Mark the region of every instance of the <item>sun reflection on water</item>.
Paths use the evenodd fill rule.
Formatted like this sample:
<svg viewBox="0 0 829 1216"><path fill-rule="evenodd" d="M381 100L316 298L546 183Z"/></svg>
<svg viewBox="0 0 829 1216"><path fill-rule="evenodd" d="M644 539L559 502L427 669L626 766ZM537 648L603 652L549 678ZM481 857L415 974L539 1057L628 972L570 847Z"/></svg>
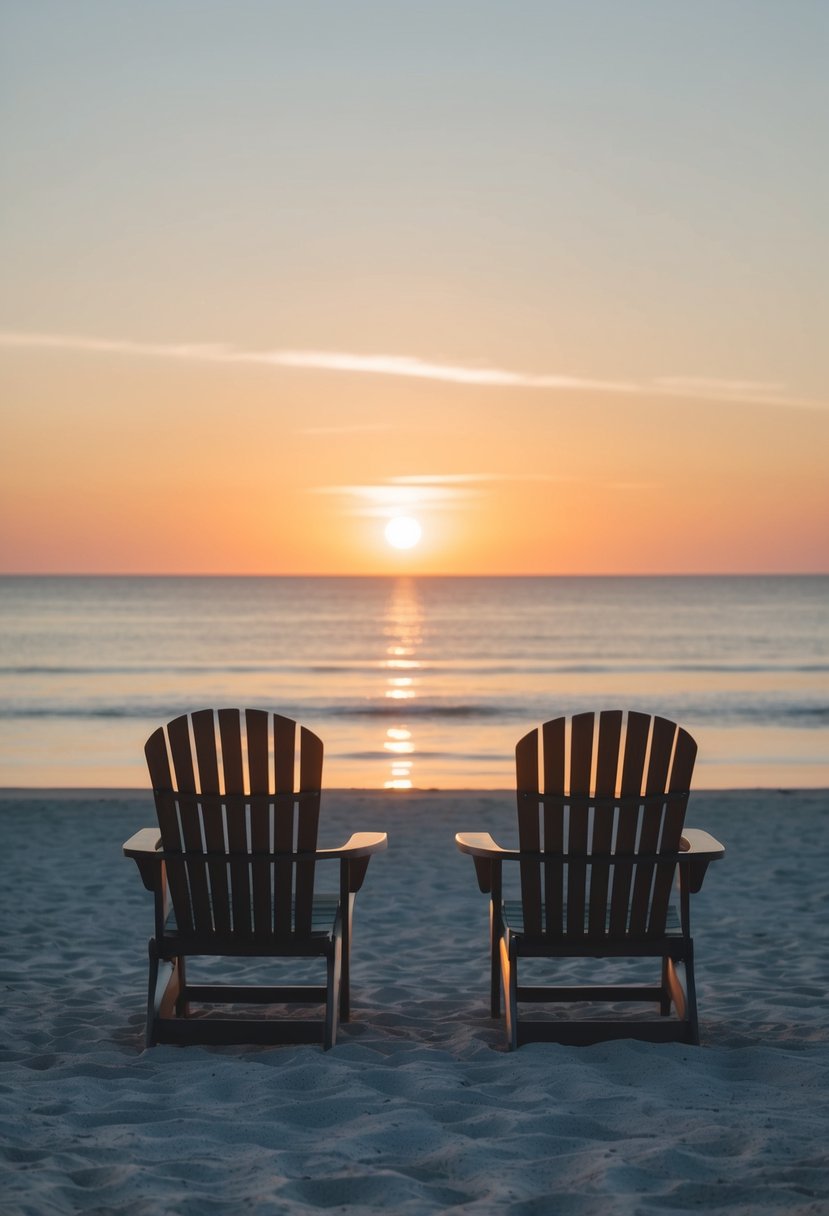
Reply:
<svg viewBox="0 0 829 1216"><path fill-rule="evenodd" d="M418 695L419 678L416 674L421 665L417 655L422 638L422 609L413 580L402 578L395 582L384 623L384 633L387 641L386 656L382 664L387 673L384 695L387 700L401 703L412 702ZM416 748L411 727L402 719L387 729L383 747L390 759L389 778L383 783L386 789L413 789L414 756Z"/></svg>

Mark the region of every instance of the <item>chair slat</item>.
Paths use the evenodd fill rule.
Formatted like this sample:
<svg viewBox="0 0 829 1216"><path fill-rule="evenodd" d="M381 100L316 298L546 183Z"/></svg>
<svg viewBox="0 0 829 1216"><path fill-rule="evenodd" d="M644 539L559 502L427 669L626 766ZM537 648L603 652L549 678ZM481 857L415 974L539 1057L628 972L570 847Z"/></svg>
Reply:
<svg viewBox="0 0 829 1216"><path fill-rule="evenodd" d="M323 755L322 740L304 727L300 727L300 792L315 797L303 797L297 808L297 851L313 852L317 842L320 802L319 793L321 784ZM314 860L298 861L295 867L295 924L297 933L309 932L312 918L315 866Z"/></svg>
<svg viewBox="0 0 829 1216"><path fill-rule="evenodd" d="M240 712L236 709L219 709L217 715L219 724L222 754L223 775L226 793L240 794L245 792Z"/></svg>
<svg viewBox="0 0 829 1216"><path fill-rule="evenodd" d="M210 933L213 929L212 913L206 865L196 859L192 864L186 862L186 869L191 895L194 931ZM178 811L181 823L181 830L185 851L197 856L204 853L200 808L196 796L180 793L178 801Z"/></svg>
<svg viewBox="0 0 829 1216"><path fill-rule="evenodd" d="M627 716L622 763L620 795L626 798L641 795L651 722L650 716L631 710ZM615 866L612 878L611 911L608 933L612 937L622 937L627 930L630 892L633 874L633 864L620 864ZM619 809L615 848L617 852L632 854L635 850L640 818L640 807L626 806Z"/></svg>
<svg viewBox="0 0 829 1216"><path fill-rule="evenodd" d="M266 801L252 801L250 808L251 852L253 931L255 936L269 936L273 930L274 900L274 864L269 860L257 860L256 854L269 854L271 850L271 827L273 814L271 805ZM280 847L274 842L274 850Z"/></svg>
<svg viewBox="0 0 829 1216"><path fill-rule="evenodd" d="M186 863L170 857L166 863L167 877L170 893L176 913L177 922L185 931L192 931L194 926L193 911L187 874ZM184 848L181 836L176 796L172 790L156 789L155 794L156 807L163 847L168 854L182 853Z"/></svg>
<svg viewBox="0 0 829 1216"><path fill-rule="evenodd" d="M571 801L569 812L568 850L571 855L586 855L588 846L589 797L591 790L595 715L590 712L573 716L571 724L570 762L570 777L569 782ZM587 871L585 866L572 864L567 867L567 937L579 937L584 935L586 884ZM579 794L587 798L576 799Z"/></svg>
<svg viewBox="0 0 829 1216"><path fill-rule="evenodd" d="M212 709L194 712L191 717L198 769L198 781L200 792L210 794L220 794L220 786L215 718ZM207 869L212 910L215 928L217 933L229 933L231 928L228 862L210 861ZM225 853L224 821L221 806L215 799L200 803L206 848L209 853Z"/></svg>
<svg viewBox="0 0 829 1216"><path fill-rule="evenodd" d="M245 792L240 715L238 709L221 709L217 711L222 757L222 778L226 795L240 795ZM234 933L247 934L253 931L250 879L250 867L246 864L233 864L230 874ZM245 852L249 850L247 812L243 801L227 798L225 808L229 849L235 852Z"/></svg>
<svg viewBox="0 0 829 1216"><path fill-rule="evenodd" d="M291 719L273 713L273 787L277 794L292 794L294 789L294 755L297 742L297 729ZM287 936L293 932L292 915L294 892L294 864L287 859L273 865L273 929L277 936ZM273 811L273 848L277 852L291 852L294 846L295 818L297 806L292 798L283 798Z"/></svg>
<svg viewBox="0 0 829 1216"><path fill-rule="evenodd" d="M296 724L291 720L275 714L273 718L275 779L274 788L276 793L289 793L295 790L294 776L296 737Z"/></svg>
<svg viewBox="0 0 829 1216"><path fill-rule="evenodd" d="M679 727L677 731L668 789L684 796L668 799L660 843L660 852L676 852L679 848L687 804L687 792L690 788L697 751L697 744L687 731ZM651 909L647 930L649 935L657 936L664 932L676 868L674 864L665 863L657 865L654 879Z"/></svg>
<svg viewBox="0 0 829 1216"><path fill-rule="evenodd" d="M168 749L166 737L163 727L159 727L152 734L145 745L145 755L153 789L169 791L173 788Z"/></svg>
<svg viewBox="0 0 829 1216"><path fill-rule="evenodd" d="M582 795L591 793L592 764L595 717L594 713L584 713L573 716L571 725L570 770L569 793Z"/></svg>
<svg viewBox="0 0 829 1216"><path fill-rule="evenodd" d="M653 719L653 727L645 793L649 794L665 792L668 788L668 775L677 729L677 724L658 716Z"/></svg>
<svg viewBox="0 0 829 1216"><path fill-rule="evenodd" d="M619 760L622 720L622 711L604 711L599 718L599 730L596 772L596 796L601 797L611 797L615 795ZM589 933L591 937L603 936L607 930L609 867L598 867L591 872L589 904ZM590 850L592 854L607 855L611 853L614 821L614 811L612 806L604 805L594 807L593 833Z"/></svg>
<svg viewBox="0 0 829 1216"><path fill-rule="evenodd" d="M307 792L319 791L321 787L323 758L323 745L321 739L305 727L300 727L300 734L301 747L300 752L300 791Z"/></svg>
<svg viewBox="0 0 829 1216"><path fill-rule="evenodd" d="M650 796L666 791L668 783L668 774L677 728L675 724L661 717L654 717L652 728L646 785L646 794ZM651 908L654 868L653 863L637 863L631 898L629 929L630 933L638 936L645 935ZM643 808L638 852L654 854L658 849L666 807L665 803L648 802Z"/></svg>
<svg viewBox="0 0 829 1216"><path fill-rule="evenodd" d="M567 922L566 927L567 938L584 936L588 869L586 860L584 864L571 860L566 869L567 884L566 907ZM584 797L575 797L571 795L568 809L569 823L567 850L571 858L588 857L588 820L590 805L589 795Z"/></svg>
<svg viewBox="0 0 829 1216"><path fill-rule="evenodd" d="M595 792L599 796L613 796L616 792L623 716L622 711L604 711L599 716L599 730L596 772Z"/></svg>
<svg viewBox="0 0 829 1216"><path fill-rule="evenodd" d="M685 729L679 728L677 736L669 786L669 790L680 792L690 790L697 751L697 743Z"/></svg>
<svg viewBox="0 0 829 1216"><path fill-rule="evenodd" d="M664 932L670 905L670 900L676 869L675 862L666 862L655 865L652 891L646 931L649 936L661 936ZM688 796L680 794L666 799L659 849L661 853L677 853L679 848Z"/></svg>
<svg viewBox="0 0 829 1216"><path fill-rule="evenodd" d="M515 748L517 786L518 792L539 793L538 736L538 730L534 729L521 738Z"/></svg>
<svg viewBox="0 0 829 1216"><path fill-rule="evenodd" d="M544 804L543 813L544 834L542 847L547 856L543 864L544 877L545 930L549 934L560 936L563 930L563 864L549 856L564 852L564 813L562 804ZM563 717L544 724L542 728L544 788L545 794L565 794L566 721Z"/></svg>
<svg viewBox="0 0 829 1216"><path fill-rule="evenodd" d="M250 866L246 858L239 857L230 866L231 898L231 905L233 917L233 933L245 936L252 934ZM231 852L239 855L248 853L250 849L248 834L246 808L240 799L235 798L231 795L225 795L225 808L227 827L228 847Z"/></svg>
<svg viewBox="0 0 829 1216"><path fill-rule="evenodd" d="M647 928L654 873L653 862L637 861L631 896L630 922L628 921L628 932L634 936L643 936ZM642 820L638 851L642 854L653 854L658 847L664 809L664 805L649 803L642 806Z"/></svg>
<svg viewBox="0 0 829 1216"><path fill-rule="evenodd" d="M167 729L170 751L175 778L175 788L181 793L196 793L196 782L190 738L190 721L187 715L183 715L170 722Z"/></svg>
<svg viewBox="0 0 829 1216"><path fill-rule="evenodd" d="M294 793L296 730L294 722L279 715L273 715L275 784L275 793ZM294 896L294 866L290 859L275 862L274 877L274 922L276 935L289 935L293 927L291 921ZM287 799L275 809L274 842L274 851L291 853L294 843L296 805L293 800Z"/></svg>
<svg viewBox="0 0 829 1216"><path fill-rule="evenodd" d="M270 752L268 715L266 711L246 709L245 718L248 757L249 787L251 794L268 793L270 789L269 754Z"/></svg>
<svg viewBox="0 0 829 1216"><path fill-rule="evenodd" d="M519 837L520 847L523 852L538 853L540 849L539 805L538 799L539 787L539 731L535 729L523 737L516 746L517 800ZM524 922L528 933L537 934L541 933L541 883L540 860L525 858L519 862L524 913Z"/></svg>
<svg viewBox="0 0 829 1216"><path fill-rule="evenodd" d="M158 820L164 849L170 853L181 852L182 846L175 798L172 792L173 782L167 738L163 728L159 727L150 737L144 747L156 804ZM168 861L166 869L170 893L180 923L185 930L192 930L193 925L192 908L184 863Z"/></svg>
<svg viewBox="0 0 829 1216"><path fill-rule="evenodd" d="M198 788L203 793L219 793L220 789L215 720L213 711L209 709L193 713L191 717L198 769Z"/></svg>
<svg viewBox="0 0 829 1216"><path fill-rule="evenodd" d="M197 787L194 759L190 735L190 720L186 714L168 723L167 731L173 768L178 793L177 806L182 848L185 852L197 854L204 852L201 812L196 795ZM186 861L184 867L189 888L193 928L195 932L211 932L213 927L211 906L206 865L197 861L190 866Z"/></svg>
<svg viewBox="0 0 829 1216"><path fill-rule="evenodd" d="M566 729L566 719L562 717L545 723L541 728L543 747L543 788L545 793L563 794L565 790ZM537 788L537 774L535 779Z"/></svg>
<svg viewBox="0 0 829 1216"><path fill-rule="evenodd" d="M622 796L638 795L642 793L644 770L651 720L648 715L631 710L628 714L623 760L621 787L620 792Z"/></svg>

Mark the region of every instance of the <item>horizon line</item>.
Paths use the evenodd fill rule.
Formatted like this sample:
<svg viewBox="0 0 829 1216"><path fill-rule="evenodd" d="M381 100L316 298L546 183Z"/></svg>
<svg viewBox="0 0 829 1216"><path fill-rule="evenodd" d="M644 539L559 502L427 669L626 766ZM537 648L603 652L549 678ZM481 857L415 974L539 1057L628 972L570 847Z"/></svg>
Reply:
<svg viewBox="0 0 829 1216"><path fill-rule="evenodd" d="M455 573L407 570L344 573L328 572L215 572L203 571L191 572L103 571L0 571L0 578L153 578L278 579L325 579L412 578L479 579L483 578L502 579L553 579L672 578L818 578L829 577L828 570L771 571L767 570L737 571L709 570L705 571L575 572L473 572Z"/></svg>

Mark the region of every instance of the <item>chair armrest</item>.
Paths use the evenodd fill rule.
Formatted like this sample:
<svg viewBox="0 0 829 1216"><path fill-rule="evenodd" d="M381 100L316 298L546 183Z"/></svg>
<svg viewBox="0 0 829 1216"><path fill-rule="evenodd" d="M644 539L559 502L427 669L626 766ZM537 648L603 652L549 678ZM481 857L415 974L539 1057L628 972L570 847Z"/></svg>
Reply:
<svg viewBox="0 0 829 1216"><path fill-rule="evenodd" d="M160 833L158 828L145 828L140 830L131 837L123 844L123 851L126 856L132 857L149 853L153 853L159 848L161 841Z"/></svg>
<svg viewBox="0 0 829 1216"><path fill-rule="evenodd" d="M161 887L163 859L157 852L161 843L161 838L158 828L146 828L138 831L123 845L123 853L136 861L145 888L154 891Z"/></svg>
<svg viewBox="0 0 829 1216"><path fill-rule="evenodd" d="M455 840L456 844L460 851L475 857L479 857L491 860L518 859L520 855L519 851L506 849L496 843L488 832L463 833L456 833Z"/></svg>
<svg viewBox="0 0 829 1216"><path fill-rule="evenodd" d="M697 893L701 888L709 863L723 858L726 848L708 833L700 829L685 828L683 831L680 843L680 850L683 856L679 866L681 884L683 877L683 871L687 870L690 893Z"/></svg>
<svg viewBox="0 0 829 1216"><path fill-rule="evenodd" d="M376 852L383 851L387 848L388 840L387 832L359 832L352 834L344 844L328 849L321 849L317 850L318 857L345 857L349 859L368 856Z"/></svg>
<svg viewBox="0 0 829 1216"><path fill-rule="evenodd" d="M387 832L360 832L354 834L342 845L335 848L317 850L316 856L321 859L332 858L340 858L341 866L348 865L348 891L353 894L360 890L372 855L377 852L386 850L388 842ZM341 872L341 883L345 881Z"/></svg>
<svg viewBox="0 0 829 1216"><path fill-rule="evenodd" d="M479 888L484 893L500 892L500 867L503 860L516 859L520 857L519 851L505 849L498 845L489 833L480 832L476 833L457 833L455 837L456 844L459 850L472 856Z"/></svg>
<svg viewBox="0 0 829 1216"><path fill-rule="evenodd" d="M708 833L700 829L684 828L680 845L680 852L706 856L708 860L716 860L724 856L725 847Z"/></svg>

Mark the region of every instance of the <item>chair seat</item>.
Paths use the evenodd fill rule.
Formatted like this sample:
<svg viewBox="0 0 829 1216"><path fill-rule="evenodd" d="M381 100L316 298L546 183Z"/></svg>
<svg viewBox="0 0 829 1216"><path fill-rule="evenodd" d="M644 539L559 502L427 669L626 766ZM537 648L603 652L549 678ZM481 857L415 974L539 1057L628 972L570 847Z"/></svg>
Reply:
<svg viewBox="0 0 829 1216"><path fill-rule="evenodd" d="M518 936L525 935L523 904L521 900L504 900L502 906L502 914L505 925L514 934ZM679 938L683 936L677 908L672 904L668 905L665 931L656 936L667 938ZM611 941L633 941L648 940L648 935L636 935L626 934L622 937L614 936ZM589 910L585 908L583 925L585 937L589 937ZM610 910L608 909L605 922L605 931L609 937ZM567 925L567 906L565 902L562 911L562 923ZM544 924L546 920L546 908L542 904L541 923ZM566 940L567 934L560 934L562 940Z"/></svg>

